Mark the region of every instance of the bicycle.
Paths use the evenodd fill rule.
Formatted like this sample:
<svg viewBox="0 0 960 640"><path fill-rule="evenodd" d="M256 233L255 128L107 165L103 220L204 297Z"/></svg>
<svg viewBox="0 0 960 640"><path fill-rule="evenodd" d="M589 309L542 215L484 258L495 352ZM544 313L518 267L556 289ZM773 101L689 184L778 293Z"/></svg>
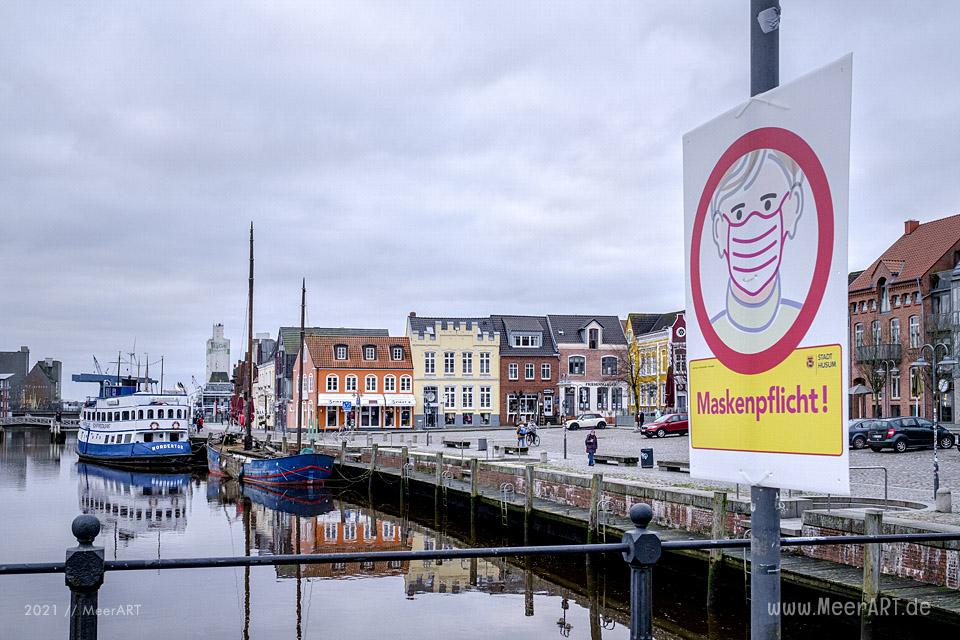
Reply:
<svg viewBox="0 0 960 640"><path fill-rule="evenodd" d="M528 446L540 446L540 436L534 431L529 431L525 436Z"/></svg>

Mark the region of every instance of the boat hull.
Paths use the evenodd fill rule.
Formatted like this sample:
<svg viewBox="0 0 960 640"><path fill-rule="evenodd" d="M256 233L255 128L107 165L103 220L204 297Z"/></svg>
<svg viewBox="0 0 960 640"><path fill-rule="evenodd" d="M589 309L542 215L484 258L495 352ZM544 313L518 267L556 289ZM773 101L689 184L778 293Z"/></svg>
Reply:
<svg viewBox="0 0 960 640"><path fill-rule="evenodd" d="M93 462L103 465L140 469L162 469L186 467L190 465L193 455L189 442L149 443L136 443L101 445L78 441L76 448L79 460L86 462Z"/></svg>
<svg viewBox="0 0 960 640"><path fill-rule="evenodd" d="M245 483L250 483L264 486L303 487L321 484L332 476L334 461L334 457L326 454L310 453L298 454L272 458L252 458L228 450L226 451L208 445L207 450L208 469L212 475L233 477Z"/></svg>

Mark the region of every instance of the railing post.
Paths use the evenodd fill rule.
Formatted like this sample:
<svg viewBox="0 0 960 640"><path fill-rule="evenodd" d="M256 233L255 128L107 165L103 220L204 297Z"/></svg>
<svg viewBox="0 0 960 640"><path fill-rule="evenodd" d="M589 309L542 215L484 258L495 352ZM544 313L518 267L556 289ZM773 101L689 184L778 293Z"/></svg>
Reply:
<svg viewBox="0 0 960 640"><path fill-rule="evenodd" d="M652 568L661 556L661 541L658 533L646 529L653 516L652 508L648 504L640 503L632 505L629 515L636 528L623 534L623 543L629 545L629 550L623 553L623 558L630 566L630 585L631 619L630 640L653 640L653 601Z"/></svg>
<svg viewBox="0 0 960 640"><path fill-rule="evenodd" d="M104 548L91 545L102 527L96 517L89 515L80 515L75 518L72 524L72 532L78 541L78 546L66 549L65 574L65 584L71 589L70 620L69 640L97 640L97 623L98 591L103 582L104 572Z"/></svg>

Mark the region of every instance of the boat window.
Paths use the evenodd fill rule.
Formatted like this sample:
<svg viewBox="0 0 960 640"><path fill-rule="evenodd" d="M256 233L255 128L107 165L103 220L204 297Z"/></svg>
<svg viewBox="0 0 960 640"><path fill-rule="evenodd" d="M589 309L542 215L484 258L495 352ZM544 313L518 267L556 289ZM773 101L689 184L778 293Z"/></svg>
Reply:
<svg viewBox="0 0 960 640"><path fill-rule="evenodd" d="M146 443L153 442L153 435L155 434L149 433L144 433L143 436L143 441Z"/></svg>
<svg viewBox="0 0 960 640"><path fill-rule="evenodd" d="M130 443L132 438L132 434L128 433L124 435L124 443Z"/></svg>
<svg viewBox="0 0 960 640"><path fill-rule="evenodd" d="M147 419L153 419L154 415L153 414L153 410L151 409L149 410L147 410Z"/></svg>
<svg viewBox="0 0 960 640"><path fill-rule="evenodd" d="M143 410L139 410L138 413L138 419L142 419L144 418L144 414Z"/></svg>
<svg viewBox="0 0 960 640"><path fill-rule="evenodd" d="M173 419L174 417L174 411L173 409L169 409L167 413L168 420L169 419Z"/></svg>
<svg viewBox="0 0 960 640"><path fill-rule="evenodd" d="M177 419L181 419L182 417L182 411L178 409L176 412L176 415Z"/></svg>
<svg viewBox="0 0 960 640"><path fill-rule="evenodd" d="M130 411L123 411L122 414L122 419L125 421L130 419L129 412Z"/></svg>
<svg viewBox="0 0 960 640"><path fill-rule="evenodd" d="M179 441L179 433L173 432L169 434L171 438L169 438L171 442L175 442Z"/></svg>

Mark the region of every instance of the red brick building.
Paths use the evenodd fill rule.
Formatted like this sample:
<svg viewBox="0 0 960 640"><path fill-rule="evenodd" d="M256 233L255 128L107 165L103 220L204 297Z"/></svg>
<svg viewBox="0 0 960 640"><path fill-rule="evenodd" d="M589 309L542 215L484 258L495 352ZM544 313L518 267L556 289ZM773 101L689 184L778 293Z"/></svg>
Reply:
<svg viewBox="0 0 960 640"><path fill-rule="evenodd" d="M930 368L919 368L912 365L921 356L921 346L934 340L947 340L953 356L952 333L956 325L951 314L949 288L945 297L948 308L943 308L944 273L951 273L960 263L960 214L922 224L915 220L907 220L904 225L904 233L864 271L852 274L848 288L851 399L851 417L915 415L932 416L932 402ZM952 391L942 394L938 413L945 423L954 421ZM941 374L952 387L952 375ZM927 348L923 358L930 362L931 356ZM944 349L939 349L938 358L942 358Z"/></svg>
<svg viewBox="0 0 960 640"><path fill-rule="evenodd" d="M491 316L495 329L500 332L500 424L505 425L514 425L518 419L533 419L540 423L555 423L558 418L558 406L556 396L559 361L559 351L552 337L547 318L542 316Z"/></svg>

